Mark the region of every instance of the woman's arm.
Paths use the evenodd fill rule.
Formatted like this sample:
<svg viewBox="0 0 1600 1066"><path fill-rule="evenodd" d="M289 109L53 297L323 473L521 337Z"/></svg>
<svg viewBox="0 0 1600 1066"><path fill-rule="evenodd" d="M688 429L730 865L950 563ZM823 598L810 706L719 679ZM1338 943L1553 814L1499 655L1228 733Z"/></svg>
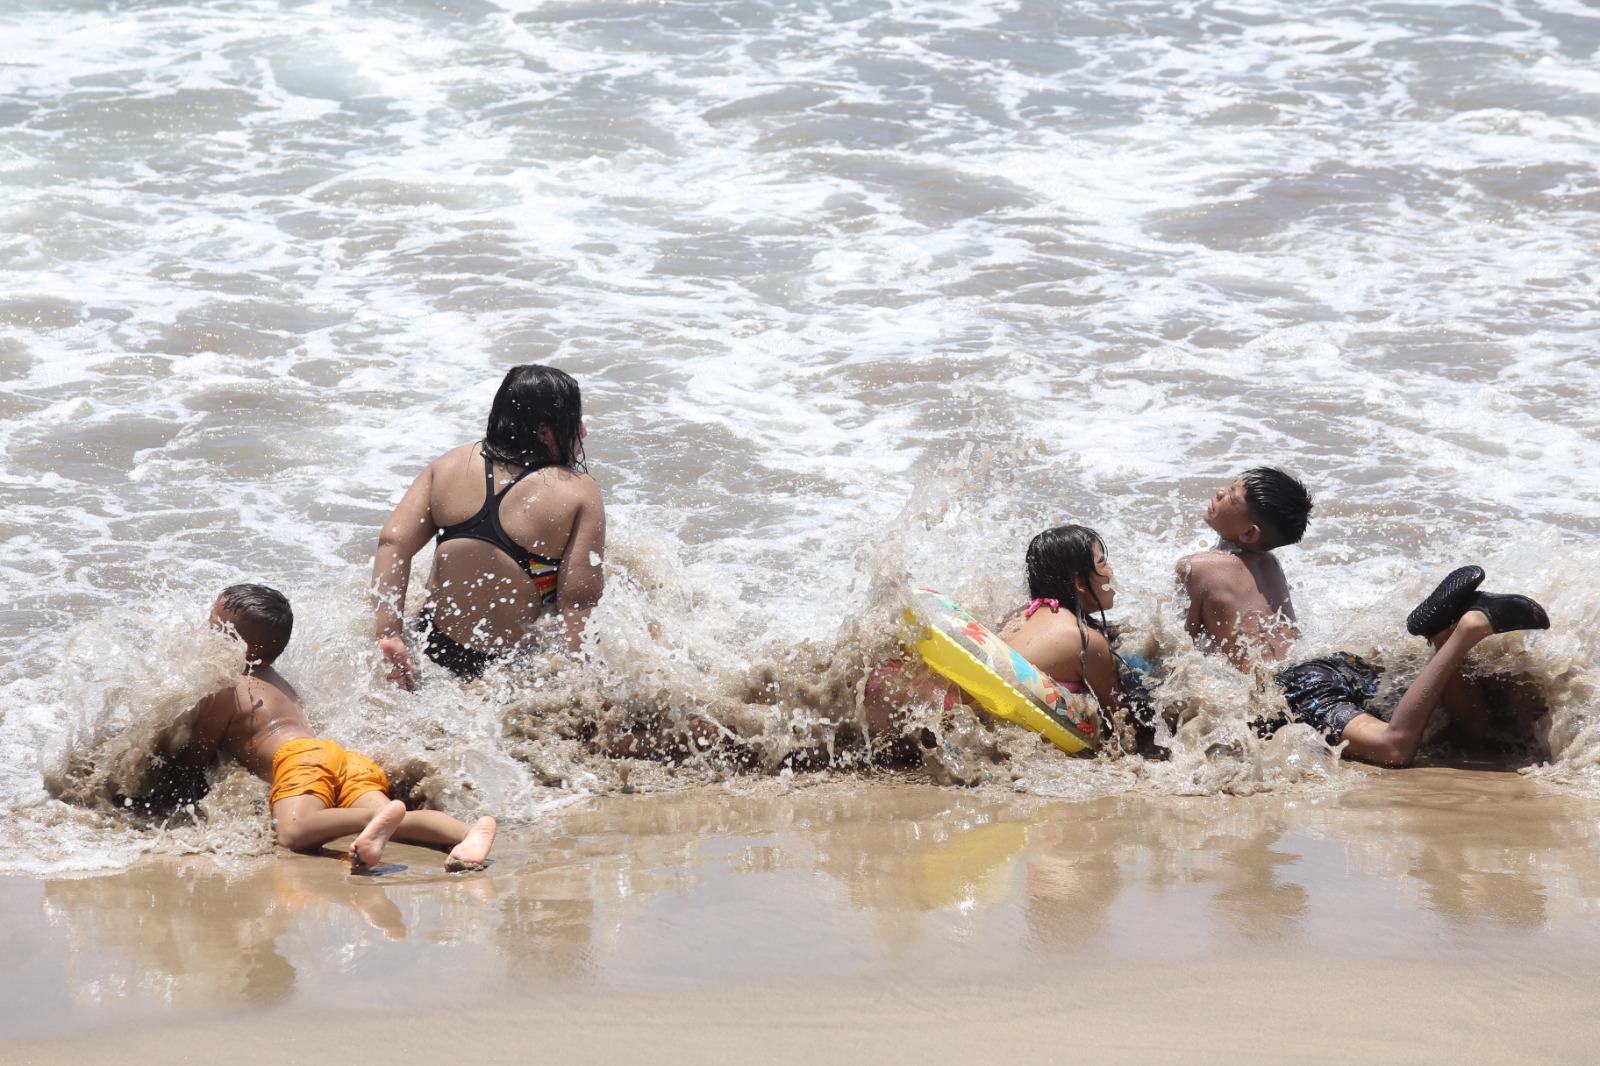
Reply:
<svg viewBox="0 0 1600 1066"><path fill-rule="evenodd" d="M380 531L372 572L371 593L376 637L380 650L391 667L387 679L408 689L414 685L414 669L402 636L405 602L410 576L412 559L437 531L430 508L433 468L431 463L417 477Z"/></svg>
<svg viewBox="0 0 1600 1066"><path fill-rule="evenodd" d="M589 613L602 594L604 582L602 563L605 546L605 518L603 502L597 485L588 477L582 480L581 497L558 577L557 604L562 616L569 650L578 652Z"/></svg>

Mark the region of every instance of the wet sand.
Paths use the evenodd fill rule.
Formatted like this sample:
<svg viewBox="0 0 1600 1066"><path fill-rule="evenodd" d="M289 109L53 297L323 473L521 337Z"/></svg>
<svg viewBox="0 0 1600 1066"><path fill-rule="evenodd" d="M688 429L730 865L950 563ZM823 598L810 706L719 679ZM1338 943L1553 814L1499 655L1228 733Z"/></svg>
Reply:
<svg viewBox="0 0 1600 1066"><path fill-rule="evenodd" d="M1353 771L1354 783L1337 792L1239 798L1123 796L1075 804L903 784L828 783L783 794L771 781L660 796L615 796L576 805L541 824L505 832L495 865L483 875L443 876L436 853L397 845L382 877L352 877L334 859L280 855L224 869L208 856L144 861L119 875L67 880L0 879L7 969L0 976L0 1059L22 1063L193 1060L343 1062L373 1054L462 1055L484 1060L716 1062L757 1053L766 1061L959 1060L1273 1062L1591 1062L1600 1026L1591 1013L1600 901L1600 802L1564 795L1513 774L1432 768L1394 773Z"/></svg>

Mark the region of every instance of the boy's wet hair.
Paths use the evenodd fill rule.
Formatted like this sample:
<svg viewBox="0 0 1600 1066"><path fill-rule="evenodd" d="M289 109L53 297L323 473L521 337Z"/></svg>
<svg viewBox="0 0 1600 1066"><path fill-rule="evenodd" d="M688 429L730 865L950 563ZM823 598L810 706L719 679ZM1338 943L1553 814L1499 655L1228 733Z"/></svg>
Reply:
<svg viewBox="0 0 1600 1066"><path fill-rule="evenodd" d="M1299 542L1304 536L1313 502L1301 481L1276 468L1258 467L1246 471L1241 477L1246 503L1257 524L1262 527L1264 535L1263 547L1267 550Z"/></svg>
<svg viewBox="0 0 1600 1066"><path fill-rule="evenodd" d="M581 392L577 382L568 373L553 367L530 364L513 367L504 377L491 407L483 448L486 457L495 462L532 469L554 466L573 466L577 460L582 417ZM556 451L551 453L539 436L540 426L548 426L552 432Z"/></svg>
<svg viewBox="0 0 1600 1066"><path fill-rule="evenodd" d="M267 586L256 584L237 584L224 589L218 598L221 604L238 619L240 636L246 640L254 657L263 665L270 664L281 655L291 638L294 618L289 602L283 594Z"/></svg>
<svg viewBox="0 0 1600 1066"><path fill-rule="evenodd" d="M1102 609L1098 603L1080 604L1077 586L1079 580L1092 589L1096 567L1095 548L1105 557L1104 542L1096 531L1082 525L1065 525L1046 530L1033 538L1027 549L1025 561L1030 599L1054 599L1080 617Z"/></svg>

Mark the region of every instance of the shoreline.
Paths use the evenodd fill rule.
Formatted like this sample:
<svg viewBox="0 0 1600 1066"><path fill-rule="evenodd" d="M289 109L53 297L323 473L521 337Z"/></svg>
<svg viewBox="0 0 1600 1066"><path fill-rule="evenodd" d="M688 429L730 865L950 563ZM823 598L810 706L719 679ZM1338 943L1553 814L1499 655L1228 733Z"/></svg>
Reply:
<svg viewBox="0 0 1600 1066"><path fill-rule="evenodd" d="M0 978L11 1061L45 1064L112 1054L138 1064L223 1046L240 1063L291 1053L312 1062L350 1058L338 1044L288 1034L337 1032L352 1010L409 1053L460 1051L459 1032L471 1033L474 1057L497 1062L530 1050L583 1062L649 1048L655 1062L701 1062L757 1052L782 1064L825 1051L897 1061L1009 1052L1135 1062L1182 1053L1198 1061L1348 1061L1363 1050L1383 1062L1452 1062L1491 1055L1543 1061L1588 1061L1600 1024L1587 1021L1587 976L1600 936L1589 917L1600 905L1600 801L1565 795L1520 775L1431 768L1363 775L1339 793L1186 798L1125 795L1072 804L900 784L829 786L772 796L715 788L587 801L506 833L487 873L444 876L441 853L396 844L383 877L352 877L335 858L282 854L230 868L207 856L145 860L118 874L72 879L0 878L12 970Z"/></svg>

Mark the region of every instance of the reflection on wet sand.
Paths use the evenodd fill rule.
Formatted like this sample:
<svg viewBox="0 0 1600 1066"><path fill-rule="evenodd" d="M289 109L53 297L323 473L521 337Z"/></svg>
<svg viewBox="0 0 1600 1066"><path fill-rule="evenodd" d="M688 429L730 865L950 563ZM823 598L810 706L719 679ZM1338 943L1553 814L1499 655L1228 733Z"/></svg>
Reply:
<svg viewBox="0 0 1600 1066"><path fill-rule="evenodd" d="M1381 804L1377 790L1366 790L1343 799L1340 810L1303 821L1304 830L1345 842L1353 869L1367 876L1405 881L1416 893L1416 902L1463 932L1482 926L1537 929L1558 921L1592 915L1600 903L1600 835L1593 801L1552 794L1514 774L1424 771L1392 791L1390 802ZM1479 785L1471 791L1458 786L1466 779Z"/></svg>
<svg viewBox="0 0 1600 1066"><path fill-rule="evenodd" d="M297 973L308 964L289 961L303 945L312 944L313 965L341 965L371 950L374 943L404 941L408 934L407 918L391 894L415 881L386 885L378 878L348 875L343 863L319 857L286 854L231 870L204 856L147 862L112 876L46 881L42 908L47 924L66 931L68 994L79 1005L198 1006L221 1004L260 1007L284 1001L294 992ZM495 892L491 882L479 876L441 885L436 877L429 907L446 933L435 941L450 943L455 928L472 929Z"/></svg>
<svg viewBox="0 0 1600 1066"><path fill-rule="evenodd" d="M124 1002L181 1009L222 1002L258 1007L312 995L330 979L436 987L462 999L486 988L597 987L650 980L713 979L728 966L765 976L901 969L908 953L933 966L957 944L963 968L1045 966L1066 955L1092 959L1157 957L1194 948L1236 957L1253 952L1438 955L1470 934L1491 934L1556 954L1597 939L1581 918L1600 910L1600 863L1594 801L1558 794L1517 775L1428 769L1366 775L1346 791L1291 796L1172 798L1126 795L1072 805L920 786L820 787L788 795L723 790L601 800L505 835L499 861L486 873L462 879L422 873L421 859L389 878L353 878L328 859L282 855L243 869L225 870L206 857L148 862L109 877L47 882L42 903L47 927L65 931L65 1011ZM696 952L718 929L739 934L713 951Z"/></svg>
<svg viewBox="0 0 1600 1066"><path fill-rule="evenodd" d="M277 950L276 939L286 930L288 916L275 894L276 869L270 877L235 880L204 857L138 866L116 876L47 882L42 906L47 922L66 931L68 992L77 1003L89 1007L127 1001L146 1006L224 1002L266 1006L288 999L294 988L295 970Z"/></svg>

